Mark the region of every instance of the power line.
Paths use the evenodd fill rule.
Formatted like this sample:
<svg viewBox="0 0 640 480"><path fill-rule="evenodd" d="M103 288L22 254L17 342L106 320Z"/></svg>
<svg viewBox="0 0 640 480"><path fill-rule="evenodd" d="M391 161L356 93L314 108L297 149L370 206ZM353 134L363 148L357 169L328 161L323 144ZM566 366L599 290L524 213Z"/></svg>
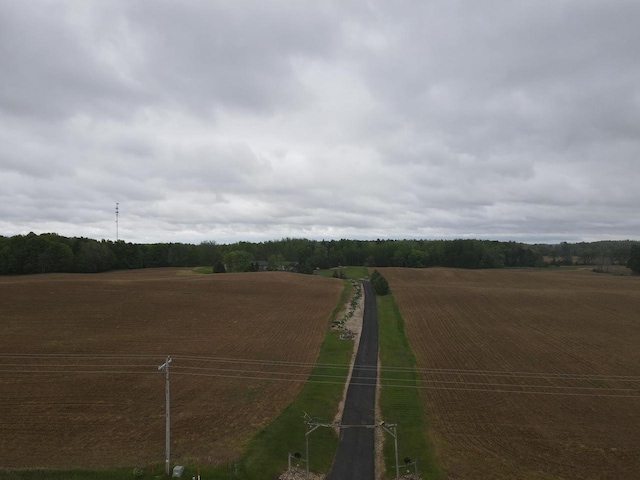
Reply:
<svg viewBox="0 0 640 480"><path fill-rule="evenodd" d="M148 365L134 364L136 365L126 364L32 364L28 363L18 364L4 364L0 363L0 367L58 367L71 368L80 367L84 368L89 367L107 367L136 368L150 368L154 366L150 364Z"/></svg>
<svg viewBox="0 0 640 480"><path fill-rule="evenodd" d="M126 371L104 370L76 370L72 371L66 370L8 370L0 369L0 373L18 373L41 374L65 374L69 375L84 374L110 374L114 375L121 374L140 374L145 375L150 374L154 374L154 372L142 371Z"/></svg>
<svg viewBox="0 0 640 480"><path fill-rule="evenodd" d="M129 364L78 364L74 365L68 364L0 364L0 367L18 367L12 370L0 368L0 373L68 373L72 374L85 373L136 373L147 374L147 371L138 372L107 370L76 370L80 368L149 368L153 365ZM187 370L193 370L211 372L240 373L304 377L310 380L316 378L332 378L344 380L346 375L331 375L308 372L303 373L240 369L184 366L175 366L179 374ZM474 385L508 386L549 388L554 389L601 389L601 387L558 386L554 385L530 385L497 383L426 379L408 378L395 378L391 376L382 376L378 379L383 382L387 381L396 382L413 382L449 384ZM564 381L579 381L602 380L602 377L583 376L569 377L545 377L511 376L508 378L519 379L542 379L551 378ZM631 382L636 382L640 380L633 380L617 378L616 381ZM52 368L63 368L71 370L52 370ZM626 390L619 388L609 388L609 390ZM47 367L47 370L35 370L42 367ZM633 391L635 389L625 389Z"/></svg>
<svg viewBox="0 0 640 480"><path fill-rule="evenodd" d="M0 357L9 357L46 358L69 357L74 358L165 358L160 354L97 354L75 353L0 353Z"/></svg>
<svg viewBox="0 0 640 480"><path fill-rule="evenodd" d="M585 394L565 392L517 391L512 391L493 389L460 388L450 387L437 387L413 385L380 384L379 386L383 388L411 388L425 390L446 390L483 392L512 393L526 393L537 394L560 395L591 396L604 397L608 396L613 397L640 398L640 390L636 389L629 389L632 391L637 391L639 395L616 395L594 394ZM305 383L328 384L334 384L343 385L345 382L335 382L329 381L288 379L253 376L241 376L217 374L194 373L182 372L177 375L188 376L194 376L224 378L246 379L251 380L282 381ZM366 383L350 382L350 385L365 386L376 386L376 383ZM518 387L518 385L506 385L510 387ZM540 386L536 388L547 388L544 386ZM597 391L603 389L593 388ZM607 389L613 391L619 389Z"/></svg>
<svg viewBox="0 0 640 480"><path fill-rule="evenodd" d="M541 373L531 374L524 372L503 372L499 374L477 373L470 374L468 370L463 373L444 371L436 371L428 373L439 375L453 374L463 376L469 375L473 376L502 377L514 379L526 379L530 380L543 379L558 381L597 381L608 380L622 382L640 382L640 377L616 375L605 376L601 375L546 374ZM55 364L9 363L4 364L0 363L0 367L15 367L27 369L38 367L71 368L73 373L83 373L76 368L149 368L153 365L141 364ZM259 373L269 375L289 375L309 377L332 378L344 378L344 375L330 375L311 372L296 373L292 371L280 372L276 371L236 369L227 367L223 368L186 366L181 365L174 367L180 370L199 370L204 371L246 373ZM426 382L473 384L488 384L485 382L432 380L428 378L422 378L421 381ZM404 373L416 375L415 371L408 369L385 370L381 368L381 373ZM412 382L418 380L417 378L404 379L387 376L381 376L382 381L388 380L406 382ZM288 367L291 365L282 365L269 362L260 362L254 365L260 367ZM128 356L117 357L113 356L106 356L102 358L112 359L119 358L133 358ZM0 372L9 373L12 371L0 368ZM346 370L348 366L342 365L338 368ZM371 369L353 369L365 372ZM22 370L12 370L18 373ZM38 355L38 359L45 358ZM93 358L92 355L85 358ZM53 372L50 368L47 372ZM90 370L85 373L92 373Z"/></svg>
<svg viewBox="0 0 640 480"><path fill-rule="evenodd" d="M384 372L413 373L448 375L493 376L522 377L564 379L585 379L598 380L617 379L640 380L640 376L627 375L589 374L578 374L563 372L531 372L496 370L484 370L437 368L389 367L382 366L379 371ZM250 364L264 366L340 369L348 369L349 365L328 363L314 363L234 358L223 357L187 356L176 355L171 358L178 360L241 364ZM115 359L136 358L163 359L163 355L133 355L129 354L123 355L99 354L0 354L0 358L108 358ZM354 370L363 371L376 370L376 366L354 366Z"/></svg>
<svg viewBox="0 0 640 480"><path fill-rule="evenodd" d="M410 388L424 390L442 390L501 393L522 393L552 395L640 398L640 389L616 387L600 387L567 385L538 385L511 383L481 382L473 382L466 380L438 380L426 378L396 378L382 375L377 381L384 388ZM298 373L290 370L303 366L307 368L320 367L347 369L347 365L333 364L309 364L305 363L210 357L176 357L182 360L247 364L259 368L284 368L290 371L251 370L223 367L217 368L179 365L174 367L174 373L180 376L195 376L244 380L273 381L282 381L302 383L344 384L346 375L332 375L310 372ZM0 365L0 373L41 375L152 375L151 365L126 363L116 364L55 364L11 363ZM640 377L617 375L604 376L600 375L468 370L436 369L428 369L421 374L470 376L505 377L515 380L591 381L608 380L628 383L640 381ZM125 360L159 358L154 355L51 354L0 354L0 358L25 359L44 359L49 358L75 360L84 359ZM419 373L408 367L390 367L380 372L417 375ZM371 382L361 383L351 384L371 386L376 384ZM639 395L622 394L622 392L635 392ZM371 367L361 369L365 374ZM304 377L302 378L281 378L283 377ZM129 370L142 368L146 370Z"/></svg>
<svg viewBox="0 0 640 480"><path fill-rule="evenodd" d="M421 390L432 390L499 393L510 393L567 396L631 398L640 398L640 389L629 389L609 388L605 389L612 392L625 391L639 392L637 395L619 394L566 392L550 391L544 391L555 386L542 386L507 384L486 384L478 383L477 386L503 386L511 388L511 390L496 388L473 388L441 386L404 385L388 383L378 385L382 388L405 388ZM215 374L207 373L174 372L174 375L183 376L190 376L244 380L273 381L282 381L287 382L344 385L344 381L339 382L307 379L279 378L260 376ZM114 371L90 370L70 372L66 370L0 370L0 372L9 373L43 374L43 375L56 374L74 375L79 374L108 374L112 375L129 374L136 375L140 374L145 375L154 374L154 372L142 371ZM350 382L351 385L374 387L378 384L371 382ZM559 387L557 388L574 389L605 390L600 388L574 387ZM542 390L513 390L513 388L538 388ZM461 381L460 385L469 385Z"/></svg>

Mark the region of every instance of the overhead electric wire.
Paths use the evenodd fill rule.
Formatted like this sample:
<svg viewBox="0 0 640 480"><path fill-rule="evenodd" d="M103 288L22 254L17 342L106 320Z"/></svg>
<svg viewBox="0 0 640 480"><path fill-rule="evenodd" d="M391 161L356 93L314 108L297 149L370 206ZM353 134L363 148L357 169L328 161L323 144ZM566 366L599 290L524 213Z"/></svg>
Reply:
<svg viewBox="0 0 640 480"><path fill-rule="evenodd" d="M192 372L187 372L183 370L196 370L208 372L219 372L230 373L290 376L301 376L312 382L316 378L340 379L343 384L346 376L286 372L262 371L222 368L190 367L174 366L171 371L178 375L196 375ZM476 382L422 379L421 383L437 384L468 385L531 388L564 389L593 390L602 390L602 387L565 386L549 385L540 385ZM84 373L89 374L100 373L157 374L157 371L128 371L124 372L111 370L53 370L49 368L45 370L35 370L28 367L35 367L36 365L10 365L20 367L25 369L17 370L0 369L1 373L64 373L73 374ZM418 382L416 378L408 379L389 377L379 377L380 382L391 382L385 385L390 387L405 386L394 382ZM130 368L151 367L144 365L104 365L110 367ZM609 391L640 391L640 389L607 387ZM230 375L225 377L254 379L258 377L241 375ZM52 367L56 368L65 367L65 365L37 365L39 367ZM99 367L102 365L74 365L70 367ZM278 380L278 378L266 377L259 377L263 379Z"/></svg>
<svg viewBox="0 0 640 480"><path fill-rule="evenodd" d="M443 386L402 385L393 382L403 379L394 379L386 378L379 386L383 388L411 388L425 390L446 390L476 392L512 393L582 396L609 397L640 398L640 389L616 388L607 388L606 390L612 392L637 392L639 395L625 395L614 393L585 393L544 391L549 389L580 390L593 390L602 391L602 388L593 387L535 385L503 384L437 381L427 381L427 383L456 384L465 386L474 385L481 387L506 387L512 390L496 389L470 388ZM209 373L177 372L173 368L174 375L222 378L227 378L243 380L280 381L303 383L330 384L344 385L344 381L332 381L316 380L309 378L305 379L287 378L278 378L263 376L239 375L232 375ZM63 370L0 370L3 373L56 374L131 374L157 375L155 371L136 371L94 370L73 371ZM377 379L372 377L370 382L350 382L350 385L367 386L377 386ZM530 390L513 390L514 388L539 389L534 391ZM269 375L275 372L255 372Z"/></svg>
<svg viewBox="0 0 640 480"><path fill-rule="evenodd" d="M279 375L304 376L310 379L315 378L327 378L344 379L344 376L332 375L283 372L260 371L222 368L190 367L174 366L172 372L178 370L177 374L184 374L183 370L193 370L240 373L260 373L270 375ZM511 386L537 388L568 389L602 390L602 387L557 386L553 385L533 385L511 384L497 383L456 381L448 380L440 380L422 379L423 383L451 384L472 385L499 386ZM414 378L407 379L403 378L385 377L380 377L379 380L383 382L387 381L396 382L415 382L418 380ZM608 388L608 390L639 391L638 389L622 388Z"/></svg>
<svg viewBox="0 0 640 480"><path fill-rule="evenodd" d="M85 370L82 371L76 370L71 371L67 370L6 370L0 369L0 373L18 373L41 374L55 374L57 373L70 375L83 374L128 374L157 375L157 372L151 371L125 371L103 370L91 370L93 371Z"/></svg>
<svg viewBox="0 0 640 480"><path fill-rule="evenodd" d="M627 375L565 374L540 373L530 374L526 372L476 373L469 371L456 371L441 370L428 372L433 375L451 375L468 376L503 377L515 379L545 379L559 381L599 381L608 380L626 382L635 382L640 381L640 377ZM72 368L76 373L80 373L76 368L101 367L126 368L155 368L155 365L110 364L106 365L98 364L61 364L49 365L24 363L20 364L0 364L0 368L9 366L22 368L45 367ZM199 370L222 371L271 374L278 375L295 375L317 377L329 377L342 378L342 375L330 375L315 373L306 373L282 372L258 370L244 370L228 368L200 367L180 366L176 365L172 368L182 370L186 369ZM408 368L401 368L394 370L381 368L379 373L398 373L415 374L420 373ZM354 367L353 371L365 372L369 371L374 372L376 368L362 368ZM273 364L261 363L260 366L279 366ZM348 369L348 365L340 365L339 369ZM413 381L413 379L396 379L400 381ZM9 373L11 370L0 370L0 372ZM433 380L421 379L428 382Z"/></svg>
<svg viewBox="0 0 640 480"><path fill-rule="evenodd" d="M446 375L504 376L509 377L525 377L562 379L621 380L627 379L640 381L640 376L626 375L591 374L579 374L560 372L531 372L496 370L458 369L440 368L389 367L365 366L354 366L353 370L365 371L369 370L373 371L405 373L416 373ZM333 368L340 369L349 368L349 365L328 363L315 363L249 359L220 357L172 355L173 360L201 361L223 363L239 363L266 366L320 368ZM159 355L133 355L127 354L123 355L93 354L0 354L0 358L106 358L111 359L124 358L150 358L163 359L167 356Z"/></svg>
<svg viewBox="0 0 640 480"><path fill-rule="evenodd" d="M633 389L630 391L637 391L639 395L597 394L563 392L522 391L516 390L512 391L492 389L460 388L454 387L436 387L413 385L398 385L370 383L361 383L352 381L348 385L380 387L385 388L410 388L426 390L449 390L460 391L483 392L506 393L540 394L551 395L587 396L598 397L611 397L640 398L640 390ZM193 373L184 372L179 375L206 377L227 378L273 381L284 381L305 383L328 384L336 384L343 385L345 382L336 382L316 380L310 380L306 381L297 379L289 379L252 376L241 376L217 374ZM518 385L507 385L510 387L518 387ZM370 380L376 380L374 377ZM539 388L545 388L544 386Z"/></svg>
<svg viewBox="0 0 640 480"><path fill-rule="evenodd" d="M640 376L618 375L585 374L527 372L517 372L485 370L431 369L414 369L410 367L383 367L379 369L380 373L396 373L441 375L477 376L536 379L571 380L581 381L588 380L594 381L601 380L632 382L640 381ZM312 367L323 368L348 369L349 365L331 364L313 364L294 362L277 362L242 359L223 359L212 357L199 357L196 359L215 362L252 364L258 367ZM152 368L156 365L126 364L62 364L48 365L24 363L2 364L0 361L0 367L7 366L29 368L39 366L66 368L95 367L136 368ZM139 356L121 355L98 355L54 354L52 358L80 358L95 359L100 358L111 359L124 358L122 359L139 358ZM189 368L204 370L208 368L214 371L233 371L254 373L254 370L239 370L228 368L177 366L173 368L185 369ZM49 358L49 355L13 354L0 354L0 358ZM376 367L370 366L359 367L354 365L353 371L365 372L370 371L377 371ZM289 373L293 375L305 375L331 377L331 375L313 373ZM158 356L143 356L143 358L151 358L162 359L166 357ZM267 372L261 369L257 372L280 374L287 372ZM173 359L184 359L180 355Z"/></svg>
<svg viewBox="0 0 640 480"><path fill-rule="evenodd" d="M41 354L35 353L0 353L0 358L165 358L165 355L159 354L154 355L150 354L92 354L54 353Z"/></svg>
<svg viewBox="0 0 640 480"><path fill-rule="evenodd" d="M640 389L631 388L554 385L537 385L510 383L473 382L461 380L438 380L426 378L396 378L382 374L414 374L502 377L514 379L565 381L591 381L612 380L626 383L640 381L640 377L635 376L494 371L488 370L420 369L406 367L388 367L380 369L380 377L371 377L371 382L349 382L353 385L374 386L379 381L382 388L411 388L425 390L444 390L478 392L508 393L635 398L640 398ZM290 371L249 370L224 367L207 367L176 365L172 368L173 375L238 379L242 380L281 381L304 383L339 384L344 385L346 375L332 375L309 372L298 373L291 370L295 367L311 367L348 369L349 365L331 364L319 364L210 357L174 356L176 360L198 361L252 365L259 368L286 368ZM96 364L44 364L16 363L4 364L0 363L0 373L55 375L101 374L116 375L157 375L157 365L125 364ZM0 354L0 358L22 359L41 359L45 358L62 359L103 359L166 358L159 355L113 355L91 354ZM369 366L363 368L353 367L363 373L376 371L376 367ZM636 396L617 392L637 392ZM584 391L598 391L603 393L588 393ZM285 378L281 377L305 377L301 378ZM133 368L146 370L129 370Z"/></svg>
<svg viewBox="0 0 640 480"><path fill-rule="evenodd" d="M84 367L82 368L91 367L107 367L136 368L150 368L155 366L151 364L147 365L142 365L138 364L134 365L112 364L49 364L30 364L26 363L20 364L6 364L0 363L0 367L20 367L24 368L29 367L56 367L63 368L70 367L68 368Z"/></svg>
<svg viewBox="0 0 640 480"><path fill-rule="evenodd" d="M110 370L85 371L76 369L89 367L96 368L153 368L153 372L145 371L139 373L156 373L156 365L126 364L109 364L105 365L95 364L26 364L0 364L0 373L68 373L72 374L83 373L118 373ZM228 368L198 367L175 365L172 370L182 374L184 370L194 370L216 372L223 372L291 376L302 376L309 379L316 378L329 378L344 379L346 375L331 375L305 372L301 373L258 370L249 370ZM538 376L534 377L526 376L502 375L504 377L516 379L544 379L582 381L588 381L601 380L606 377L584 376ZM424 379L420 380L425 383L504 386L511 385L527 387L528 385L461 381ZM545 385L532 385L529 387L544 387L556 389L600 389L603 387L588 387ZM415 382L416 378L396 378L388 376L381 376L380 381L405 382ZM640 380L631 380L619 377L616 380L628 383ZM57 370L51 370L51 368L69 368L69 371ZM635 390L633 389L609 388L609 390ZM19 369L9 370L1 367L18 367ZM43 371L33 370L37 368L48 368ZM126 371L126 373L137 373L137 372Z"/></svg>
<svg viewBox="0 0 640 480"><path fill-rule="evenodd" d="M638 395L611 394L599 393L552 392L543 390L552 386L529 386L513 384L495 384L495 386L503 386L511 388L538 388L543 389L538 391L528 390L515 390L472 388L441 386L402 385L386 383L377 385L377 379L372 377L372 382L349 382L350 385L379 387L384 388L409 388L423 390L444 390L474 392L507 393L532 394L566 396L632 398L640 398L640 389L605 389L612 392L619 391L631 391L638 392ZM215 374L205 373L178 372L174 375L203 377L226 378L244 380L275 381L281 381L301 383L329 384L344 385L344 381L339 382L307 379L279 378L260 376ZM141 371L103 371L99 370L87 371L45 370L0 370L0 372L9 373L50 374L136 374L157 375L157 372ZM583 389L580 387L564 387L568 389ZM481 386L492 386L492 384L477 384ZM466 383L461 381L461 385L469 385ZM593 388L593 390L604 390L599 388Z"/></svg>
<svg viewBox="0 0 640 480"><path fill-rule="evenodd" d="M495 370L455 369L441 368L429 368L395 367L382 366L378 369L382 372L432 373L437 374L454 375L458 374L496 376L511 376L561 378L617 379L627 379L640 380L640 376L622 375L586 374L559 373L545 372L530 372ZM346 368L347 366L341 364L323 363L310 363L279 361L271 361L261 360L208 357L186 356L179 355L171 357L177 359L199 361L258 364L262 365L285 366L316 367L323 368ZM354 370L377 370L377 366L354 366Z"/></svg>

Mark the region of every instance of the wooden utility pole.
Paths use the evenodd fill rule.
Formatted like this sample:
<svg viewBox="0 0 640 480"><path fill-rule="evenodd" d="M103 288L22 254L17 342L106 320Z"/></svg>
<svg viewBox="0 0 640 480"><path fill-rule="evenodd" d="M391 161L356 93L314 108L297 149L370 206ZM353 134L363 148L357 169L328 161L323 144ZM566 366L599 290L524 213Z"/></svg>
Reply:
<svg viewBox="0 0 640 480"><path fill-rule="evenodd" d="M388 424L383 421L370 425L365 424L351 425L347 425L339 423L331 423L333 424L316 422L304 411L306 430L305 436L306 438L306 459L307 463L306 478L309 479L309 445L308 441L309 435L319 427L325 427L342 429L347 428L366 428L370 429L381 428L394 438L395 457L396 469L396 479L400 478L398 455L398 447L397 424Z"/></svg>
<svg viewBox="0 0 640 480"><path fill-rule="evenodd" d="M165 449L166 453L165 464L165 475L170 475L170 394L169 365L172 361L170 357L167 355L165 363L158 367L158 371L165 370L165 395L166 399L165 416L165 430L166 436Z"/></svg>
<svg viewBox="0 0 640 480"><path fill-rule="evenodd" d="M383 429L385 431L391 435L394 439L395 456L396 470L396 478L399 479L400 477L399 469L398 452L397 424L386 424L385 422L381 422L380 425Z"/></svg>

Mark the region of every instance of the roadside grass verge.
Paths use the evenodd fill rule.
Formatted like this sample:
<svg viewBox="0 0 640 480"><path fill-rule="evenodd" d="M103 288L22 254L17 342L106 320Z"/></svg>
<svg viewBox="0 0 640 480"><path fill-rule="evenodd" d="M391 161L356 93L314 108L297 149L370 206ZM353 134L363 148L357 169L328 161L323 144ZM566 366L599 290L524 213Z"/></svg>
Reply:
<svg viewBox="0 0 640 480"><path fill-rule="evenodd" d="M348 279L355 278L365 278L369 276L368 268L363 266L352 266L348 267L345 267L346 271L346 275Z"/></svg>
<svg viewBox="0 0 640 480"><path fill-rule="evenodd" d="M335 270L333 269L317 269L319 270L314 270L313 274L315 275L327 277L332 277Z"/></svg>
<svg viewBox="0 0 640 480"><path fill-rule="evenodd" d="M304 421L305 412L318 421L331 423L337 411L337 407L341 399L349 368L354 342L340 340L340 332L328 331L310 377L311 381L307 382L298 396L276 419L251 440L245 454L239 462L239 478L250 480L261 480L267 478L274 478L280 473L286 470L288 455L298 453L305 458L305 437L306 427ZM338 438L332 429L320 428L309 435L310 472L327 472L331 465L337 448ZM353 288L350 282L345 282L345 288L338 304L331 315L332 322L349 297ZM305 464L301 462L299 467L304 468Z"/></svg>
<svg viewBox="0 0 640 480"><path fill-rule="evenodd" d="M416 367L415 357L408 343L403 320L393 295L377 296L379 331L379 342L381 366L380 381L381 386L380 403L383 419L388 423L397 424L398 446L398 454L401 474L406 472L403 460L407 457L413 462L417 460L421 477L427 479L441 479L444 475L435 460L435 450L427 432L429 425L420 397L420 383ZM387 476L395 479L395 454L393 438L385 433L384 456ZM386 385L403 385L401 386L385 386Z"/></svg>
<svg viewBox="0 0 640 480"><path fill-rule="evenodd" d="M344 288L340 298L337 304L334 308L330 316L330 326L334 322L342 310L344 306L349 299L353 291L354 287L351 282L345 281L344 284Z"/></svg>

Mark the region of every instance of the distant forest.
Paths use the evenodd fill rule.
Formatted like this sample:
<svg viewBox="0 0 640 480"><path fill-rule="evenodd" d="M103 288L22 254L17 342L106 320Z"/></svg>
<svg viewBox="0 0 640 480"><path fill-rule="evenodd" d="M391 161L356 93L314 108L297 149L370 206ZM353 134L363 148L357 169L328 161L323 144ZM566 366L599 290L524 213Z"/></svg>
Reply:
<svg viewBox="0 0 640 480"><path fill-rule="evenodd" d="M97 240L86 238L68 238L51 233L38 235L30 233L11 237L0 236L0 274L7 275L60 272L80 272L87 273L139 268L210 266L215 272L265 270L288 270L312 274L314 270L348 265L378 267L389 266L423 268L437 266L474 269L516 267L538 267L579 264L590 265L616 264L636 266L640 252L640 241L604 241L588 243L530 244L467 239L447 240L376 240L372 241L346 240L317 241L291 238L257 243L243 242L222 245L210 240L199 245L176 243L136 244L122 241Z"/></svg>

